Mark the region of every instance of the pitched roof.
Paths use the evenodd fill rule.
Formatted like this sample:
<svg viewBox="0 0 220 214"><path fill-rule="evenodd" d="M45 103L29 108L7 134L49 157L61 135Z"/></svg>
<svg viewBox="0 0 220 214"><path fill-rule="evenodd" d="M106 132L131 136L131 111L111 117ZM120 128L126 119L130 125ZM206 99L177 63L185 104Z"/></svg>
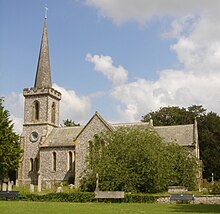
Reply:
<svg viewBox="0 0 220 214"><path fill-rule="evenodd" d="M73 127L63 127L53 128L53 129L46 139L41 147L58 147L73 146L74 144L74 140L81 131L83 128L83 126L75 126Z"/></svg>
<svg viewBox="0 0 220 214"><path fill-rule="evenodd" d="M174 142L180 144L178 145L187 146L192 146L194 143L194 124L188 124L190 125L185 125L167 126L156 126L154 127L155 131L160 135L158 136L162 137L165 141L170 142Z"/></svg>
<svg viewBox="0 0 220 214"><path fill-rule="evenodd" d="M49 50L48 41L48 37L47 28L46 17L44 21L44 26L42 36L40 51L39 56L37 70L35 80L34 88L51 88L52 86L51 82L50 65Z"/></svg>
<svg viewBox="0 0 220 214"><path fill-rule="evenodd" d="M84 131L91 123L95 118L98 118L101 122L108 130L113 131L114 131L114 129L111 124L107 122L107 121L103 119L101 115L96 111L94 115L92 117L82 129L78 135L76 136L76 140L81 134L81 133L85 132ZM94 134L96 134L95 132Z"/></svg>

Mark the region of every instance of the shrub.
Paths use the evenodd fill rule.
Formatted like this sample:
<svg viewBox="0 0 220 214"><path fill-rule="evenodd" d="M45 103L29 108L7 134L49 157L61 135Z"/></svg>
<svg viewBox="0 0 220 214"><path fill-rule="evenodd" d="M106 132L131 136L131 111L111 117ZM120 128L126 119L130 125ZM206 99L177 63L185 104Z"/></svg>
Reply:
<svg viewBox="0 0 220 214"><path fill-rule="evenodd" d="M82 203L89 202L109 202L116 203L114 202L137 203L152 203L156 201L157 197L158 196L154 196L147 194L133 194L129 193L125 194L125 198L123 199L95 199L95 194L90 192L76 192L72 193L51 193L42 195L34 194L24 194L24 193L20 195L20 200L29 201L44 201L63 202L78 202Z"/></svg>
<svg viewBox="0 0 220 214"><path fill-rule="evenodd" d="M94 193L82 192L76 192L72 193L51 193L42 195L32 194L22 194L20 197L21 200L32 201L48 201L65 202L90 202L94 201Z"/></svg>
<svg viewBox="0 0 220 214"><path fill-rule="evenodd" d="M213 194L220 194L220 180L218 181L216 181L213 186L212 191Z"/></svg>

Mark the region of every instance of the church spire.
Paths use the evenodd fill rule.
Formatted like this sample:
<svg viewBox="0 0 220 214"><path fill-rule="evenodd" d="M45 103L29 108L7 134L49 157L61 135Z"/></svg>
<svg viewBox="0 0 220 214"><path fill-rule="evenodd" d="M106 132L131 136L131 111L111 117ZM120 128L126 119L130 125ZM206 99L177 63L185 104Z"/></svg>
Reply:
<svg viewBox="0 0 220 214"><path fill-rule="evenodd" d="M51 82L50 65L49 51L48 40L47 26L46 19L47 19L46 15L45 15L43 32L42 37L40 50L37 69L35 80L34 88L51 88L52 86Z"/></svg>

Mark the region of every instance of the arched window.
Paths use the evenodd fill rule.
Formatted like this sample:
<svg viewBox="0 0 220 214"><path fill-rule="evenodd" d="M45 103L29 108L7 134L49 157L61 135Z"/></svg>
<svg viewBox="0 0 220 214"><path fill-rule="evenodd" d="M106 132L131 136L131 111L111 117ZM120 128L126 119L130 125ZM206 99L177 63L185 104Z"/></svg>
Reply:
<svg viewBox="0 0 220 214"><path fill-rule="evenodd" d="M34 167L36 169L34 169L37 173L39 169L39 159L37 158L35 158Z"/></svg>
<svg viewBox="0 0 220 214"><path fill-rule="evenodd" d="M53 102L51 112L51 122L54 123L55 123L55 117L56 109L55 102Z"/></svg>
<svg viewBox="0 0 220 214"><path fill-rule="evenodd" d="M33 105L32 106L32 120L34 121L38 121L39 119L39 115L40 105L38 101L34 101Z"/></svg>
<svg viewBox="0 0 220 214"><path fill-rule="evenodd" d="M30 169L28 170L33 171L34 167L34 163L32 158L30 158L30 167L29 165Z"/></svg>
<svg viewBox="0 0 220 214"><path fill-rule="evenodd" d="M56 152L53 152L52 155L52 170L55 171L56 171Z"/></svg>
<svg viewBox="0 0 220 214"><path fill-rule="evenodd" d="M71 171L72 171L73 167L73 153L70 151L68 154L68 170Z"/></svg>

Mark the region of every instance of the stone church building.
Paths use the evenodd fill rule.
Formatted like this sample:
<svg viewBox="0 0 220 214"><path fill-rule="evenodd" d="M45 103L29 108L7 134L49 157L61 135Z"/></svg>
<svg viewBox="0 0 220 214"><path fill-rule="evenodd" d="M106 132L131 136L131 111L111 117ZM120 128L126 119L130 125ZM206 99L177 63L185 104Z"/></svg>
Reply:
<svg viewBox="0 0 220 214"><path fill-rule="evenodd" d="M113 131L122 126L130 127L139 126L148 126L156 130L159 135L167 141L171 142L175 142L185 147L195 156L199 158L198 136L197 129L197 123L187 125L154 127L152 123L126 123L114 124L107 122L97 111L86 125L71 127L59 127L59 104L61 100L61 93L52 87L50 65L48 41L47 23L45 18L38 62L34 86L35 87L23 89L23 95L25 99L24 110L24 118L23 131L21 137L21 143L24 153L18 172L18 177L17 181L19 185L37 184L41 187L51 186L56 182L65 182L73 179L75 186L79 186L79 182L83 175L86 167L86 159L88 144L95 134L105 130Z"/></svg>

